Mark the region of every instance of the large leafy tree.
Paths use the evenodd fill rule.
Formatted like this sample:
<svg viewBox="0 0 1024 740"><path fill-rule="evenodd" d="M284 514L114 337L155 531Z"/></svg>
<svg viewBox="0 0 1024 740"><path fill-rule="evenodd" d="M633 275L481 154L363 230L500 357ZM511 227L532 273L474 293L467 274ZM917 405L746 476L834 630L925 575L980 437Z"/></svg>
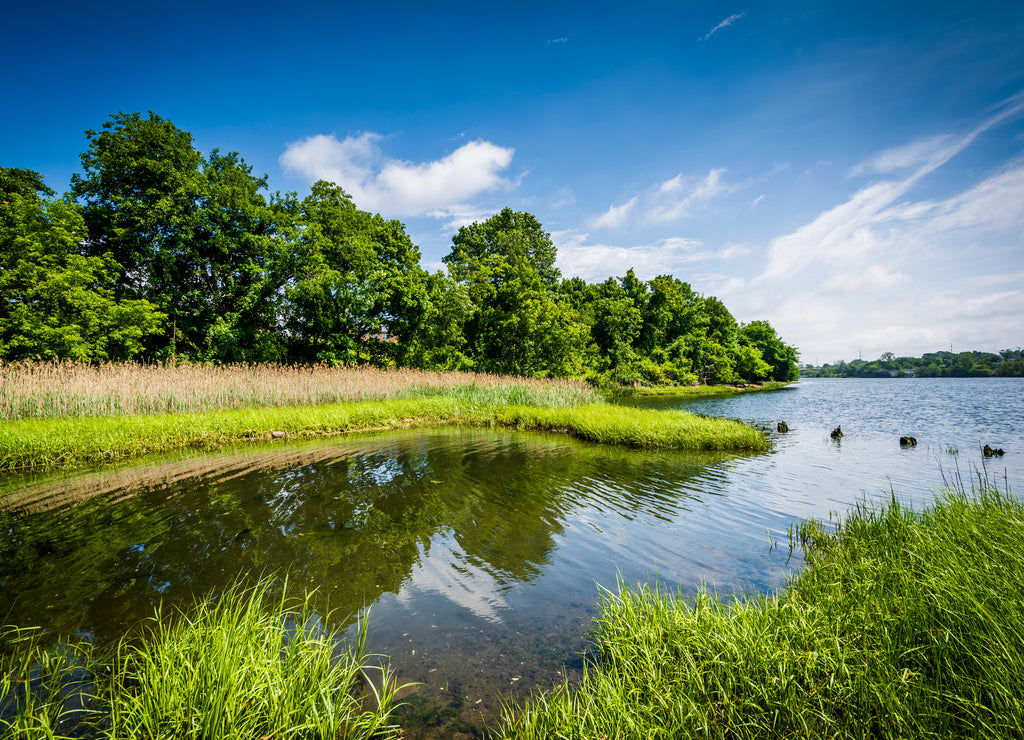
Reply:
<svg viewBox="0 0 1024 740"><path fill-rule="evenodd" d="M92 256L110 253L122 268L114 284L118 298L148 299L169 317L167 333L157 349L166 354L183 354L204 359L273 359L278 350L265 338L272 333L273 320L265 311L272 286L268 281L273 216L260 192L266 185L265 179L252 176L250 167L235 153L221 154L216 150L206 159L193 146L191 135L160 116L118 113L105 122L101 131L88 130L89 148L81 157L83 172L72 177L72 192L81 202L88 231L87 250Z"/></svg>
<svg viewBox="0 0 1024 740"><path fill-rule="evenodd" d="M402 363L414 347L414 336L427 309L425 274L419 267L419 251L406 234L402 223L358 210L349 195L332 183L317 181L306 198L294 205L295 217L288 240L290 253L286 256L285 310L284 321L295 360L354 363L369 360L378 364Z"/></svg>
<svg viewBox="0 0 1024 740"><path fill-rule="evenodd" d="M582 371L580 348L585 344L587 330L558 287L560 274L555 264L556 250L550 238L533 215L505 209L490 219L461 228L453 238L452 250L444 259L454 280L466 288L474 309L473 316L466 322L466 337L470 354L478 368L486 371L526 375L575 375Z"/></svg>
<svg viewBox="0 0 1024 740"><path fill-rule="evenodd" d="M425 277L426 298L422 322L411 340L413 345L406 357L408 363L416 367L446 370L472 370L475 364L467 354L467 343L465 337L465 326L475 311L466 286L455 282L449 275L439 271Z"/></svg>
<svg viewBox="0 0 1024 740"><path fill-rule="evenodd" d="M144 338L158 332L162 316L146 300L116 299L108 286L121 269L109 253L93 257L80 254L80 244L85 235L85 224L75 202L46 197L53 194L36 172L0 168L0 344L0 358L8 360L30 359L126 360L142 352Z"/></svg>
<svg viewBox="0 0 1024 740"><path fill-rule="evenodd" d="M784 343L769 322L761 320L751 322L740 327L738 331L738 337L740 345L755 348L760 354L762 359L770 368L769 379L777 381L793 381L799 379L799 369L797 364L798 354L795 348Z"/></svg>

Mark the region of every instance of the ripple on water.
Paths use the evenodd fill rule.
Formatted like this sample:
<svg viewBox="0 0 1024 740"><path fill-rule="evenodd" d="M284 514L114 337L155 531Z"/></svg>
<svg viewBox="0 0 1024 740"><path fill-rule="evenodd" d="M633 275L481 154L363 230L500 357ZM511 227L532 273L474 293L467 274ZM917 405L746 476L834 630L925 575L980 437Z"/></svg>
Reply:
<svg viewBox="0 0 1024 740"><path fill-rule="evenodd" d="M600 587L656 579L689 595L703 582L724 594L772 591L797 567L770 543L784 540L787 527L803 518L841 513L861 498L888 499L890 487L907 500L925 503L942 483L940 469L968 474L981 467L980 443L1003 447L1008 454L988 468L1019 488L1024 453L1024 381L806 381L782 392L700 400L649 402L760 423L768 428L785 419L792 431L773 436L773 451L752 455L706 455L628 450L590 445L561 436L490 430L424 430L228 450L211 456L156 460L100 472L4 478L0 596L15 623L40 625L53 634L93 634L98 641L111 640L160 601L187 606L197 594L222 588L238 574L287 570L293 587L319 589L324 607L337 607L336 624L344 626L371 604L370 649L390 655L401 679L422 682L411 705L407 737L450 731L454 722L482 723L497 718L499 693L513 699L577 673ZM918 437L917 448L899 448L902 433ZM828 433L840 423L847 435L837 444Z"/></svg>

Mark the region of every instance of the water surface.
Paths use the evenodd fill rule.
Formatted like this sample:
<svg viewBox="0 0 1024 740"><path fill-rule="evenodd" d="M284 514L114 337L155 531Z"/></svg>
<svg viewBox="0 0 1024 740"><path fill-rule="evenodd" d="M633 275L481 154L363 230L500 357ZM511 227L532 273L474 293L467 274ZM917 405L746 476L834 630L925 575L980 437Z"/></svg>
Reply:
<svg viewBox="0 0 1024 740"><path fill-rule="evenodd" d="M389 655L400 680L418 682L403 716L409 737L470 736L500 712L499 696L514 699L577 674L600 588L656 578L689 595L704 581L725 594L773 591L800 564L770 542L785 542L787 527L804 517L826 517L865 497L885 500L893 489L902 499L921 504L942 484L942 473L997 477L1019 491L1024 443L1024 380L806 380L783 391L695 400L652 400L639 403L738 418L772 429L783 419L792 431L773 436L773 451L754 455L707 455L629 450L583 443L558 435L489 430L436 429L237 448L202 457L166 458L92 473L6 476L0 483L6 506L0 513L0 618L7 623L40 625L52 635L80 634L101 643L115 639L159 603L184 605L241 575L288 571L291 588L317 588L324 608L334 607L336 626L347 626L369 606L370 649ZM983 462L982 444L1005 448L1006 457ZM917 448L900 448L900 435L917 436ZM846 435L837 444L828 433L840 423Z"/></svg>

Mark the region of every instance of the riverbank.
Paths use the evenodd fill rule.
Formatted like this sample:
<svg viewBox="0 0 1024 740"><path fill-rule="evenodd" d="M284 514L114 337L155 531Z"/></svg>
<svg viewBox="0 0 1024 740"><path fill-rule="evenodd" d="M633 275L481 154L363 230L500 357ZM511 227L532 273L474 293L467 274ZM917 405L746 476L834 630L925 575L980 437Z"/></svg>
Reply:
<svg viewBox="0 0 1024 740"><path fill-rule="evenodd" d="M503 403L488 392L458 392L446 396L327 404L315 406L235 409L195 413L20 420L0 424L0 470L71 466L123 460L144 455L188 448L214 449L241 441L323 437L355 432L431 426L443 424L560 432L588 441L644 448L719 451L761 451L770 446L763 433L733 420L698 417L681 411L661 411L627 408L604 403L557 407Z"/></svg>
<svg viewBox="0 0 1024 740"><path fill-rule="evenodd" d="M695 397L764 392L778 390L792 384L791 382L771 381L757 384L723 385L667 386L629 387L607 391L606 396L614 397Z"/></svg>
<svg viewBox="0 0 1024 740"><path fill-rule="evenodd" d="M509 708L500 736L507 738L596 737L762 738L767 737L1021 737L1024 730L1024 603L1018 587L1024 574L1024 504L988 488L976 497L948 490L929 508L918 514L893 501L884 509L860 505L837 528L812 521L798 527L792 544L804 547L807 563L780 595L727 601L703 590L694 601L646 586L605 595L595 637L599 654L580 683L537 695L522 708Z"/></svg>

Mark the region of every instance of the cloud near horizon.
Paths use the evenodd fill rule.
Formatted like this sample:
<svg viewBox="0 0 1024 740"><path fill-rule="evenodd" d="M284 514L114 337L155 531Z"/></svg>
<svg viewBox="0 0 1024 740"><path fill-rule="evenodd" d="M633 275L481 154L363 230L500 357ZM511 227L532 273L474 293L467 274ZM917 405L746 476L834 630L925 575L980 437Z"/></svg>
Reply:
<svg viewBox="0 0 1024 740"><path fill-rule="evenodd" d="M1005 275L1020 275L1024 238L1024 155L1018 155L977 182L939 198L908 198L926 178L974 143L979 134L1012 117L1024 114L1024 103L1018 95L964 134L933 136L880 152L848 172L848 177L866 174L887 176L858 189L845 201L824 211L802 227L770 240L765 269L730 296L743 311L771 311L783 336L814 353L804 361L830 362L862 356L872 359L887 351L917 354L949 346L995 351L1000 337L1019 333L1020 317L1024 311L1024 287Z"/></svg>
<svg viewBox="0 0 1024 740"><path fill-rule="evenodd" d="M339 184L351 195L358 207L391 217L429 216L460 221L459 214L473 210L465 201L485 192L513 185L499 174L511 164L514 150L479 140L468 142L446 156L434 161L415 163L385 157L378 146L384 137L373 131L339 140L333 135L317 135L289 144L279 160L285 170L312 180L323 179Z"/></svg>

